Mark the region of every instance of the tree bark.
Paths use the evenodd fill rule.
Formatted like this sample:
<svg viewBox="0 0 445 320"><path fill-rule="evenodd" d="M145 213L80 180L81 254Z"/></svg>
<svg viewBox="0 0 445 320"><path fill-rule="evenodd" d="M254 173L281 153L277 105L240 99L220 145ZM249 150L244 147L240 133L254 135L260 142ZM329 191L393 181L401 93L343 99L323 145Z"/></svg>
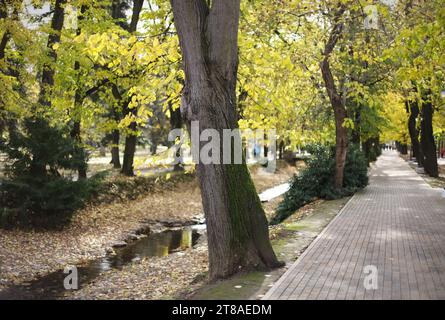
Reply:
<svg viewBox="0 0 445 320"><path fill-rule="evenodd" d="M348 146L348 138L347 129L343 126L347 115L345 106L341 95L336 88L335 81L330 68L329 59L336 45L344 27L341 19L346 9L346 7L342 4L335 15L333 27L328 41L325 46L324 57L320 65L322 75L329 98L334 112L336 131L336 152L335 159L336 163L335 168L334 185L336 189L340 190L343 186L344 169L345 165Z"/></svg>
<svg viewBox="0 0 445 320"><path fill-rule="evenodd" d="M405 103L407 109L409 113L408 126L411 142L413 153L413 155L416 159L419 167L423 166L424 159L421 145L419 142L419 131L417 128L417 119L419 116L419 107L417 101L408 101L408 99Z"/></svg>
<svg viewBox="0 0 445 320"><path fill-rule="evenodd" d="M204 0L171 0L175 22L181 46L186 80L181 106L181 110L189 128L191 121L199 121L199 130L216 129L222 138L222 129L237 129L236 96L236 85L238 61L238 44L237 40L240 6L240 0L214 0L210 9ZM228 277L244 269L266 269L280 266L271 246L269 238L267 221L244 159L243 164L197 164L197 173L201 190L203 205L207 223L209 254L209 280Z"/></svg>
<svg viewBox="0 0 445 320"><path fill-rule="evenodd" d="M432 123L433 117L433 108L431 98L431 94L429 91L425 96L422 104L421 117L421 145L424 157L423 165L426 173L433 177L438 177L438 168L437 159L436 146L433 133L433 127Z"/></svg>

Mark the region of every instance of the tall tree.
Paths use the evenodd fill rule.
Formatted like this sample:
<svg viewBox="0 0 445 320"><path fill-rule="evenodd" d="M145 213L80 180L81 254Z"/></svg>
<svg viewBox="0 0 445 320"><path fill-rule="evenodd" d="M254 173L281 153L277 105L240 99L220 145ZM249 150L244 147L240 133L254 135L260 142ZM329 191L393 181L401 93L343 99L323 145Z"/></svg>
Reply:
<svg viewBox="0 0 445 320"><path fill-rule="evenodd" d="M224 129L238 129L236 106L236 86L238 62L238 29L240 10L240 0L213 0L210 7L205 0L171 0L175 23L179 38L183 57L183 65L186 78L181 110L189 127L192 121L199 121L199 130L213 129L218 131L221 137ZM270 244L267 221L244 159L243 164L197 164L197 170L208 231L209 261L209 275L211 280L227 277L246 268L272 268L280 265Z"/></svg>
<svg viewBox="0 0 445 320"><path fill-rule="evenodd" d="M137 139L137 124L134 120L129 126L125 142L124 156L123 161L122 169L122 173L128 176L134 176L134 157L136 149ZM144 0L133 0L133 8L131 21L127 29L130 34L136 32L138 23L143 5ZM125 115L132 114L136 117L136 108L128 109L130 102L129 100L124 109Z"/></svg>
<svg viewBox="0 0 445 320"><path fill-rule="evenodd" d="M334 182L336 189L341 189L343 186L343 177L348 145L348 134L347 129L344 124L347 114L343 97L336 85L331 69L329 59L342 33L344 27L343 16L346 10L346 6L342 3L335 14L331 31L329 38L325 46L323 54L323 59L320 65L321 70L326 89L334 112L336 132L336 150L335 161L336 161Z"/></svg>
<svg viewBox="0 0 445 320"><path fill-rule="evenodd" d="M42 67L40 82L40 90L38 100L38 105L50 110L52 104L51 99L51 95L54 88L55 65L57 61L57 54L55 49L55 45L60 43L61 35L65 17L65 8L66 0L56 0L54 6L51 22L51 30L47 40L46 51L47 60ZM49 132L49 124L47 120L38 113L25 121L25 126L28 133L38 146L34 151L30 169L32 174L39 176L43 176L47 173L48 151L49 146L44 147L47 142L45 135Z"/></svg>
<svg viewBox="0 0 445 320"><path fill-rule="evenodd" d="M75 140L76 144L75 149L75 155L77 159L78 165L78 179L87 179L87 164L86 160L85 149L81 145L81 114L80 110L82 106L84 98L80 89L80 76L81 68L80 61L76 60L74 64L74 70L77 74L77 79L78 85L74 97L74 106L73 125L70 133L71 137ZM84 16L86 12L88 7L85 5L81 5L78 9L77 27L76 34L78 37L82 31L82 23L84 20Z"/></svg>

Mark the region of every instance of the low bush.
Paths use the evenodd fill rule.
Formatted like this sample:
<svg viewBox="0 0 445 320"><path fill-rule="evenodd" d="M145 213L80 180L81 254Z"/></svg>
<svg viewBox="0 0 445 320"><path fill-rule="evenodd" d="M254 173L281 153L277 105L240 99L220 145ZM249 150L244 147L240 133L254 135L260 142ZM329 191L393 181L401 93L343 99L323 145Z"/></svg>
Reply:
<svg viewBox="0 0 445 320"><path fill-rule="evenodd" d="M305 160L306 166L302 172L292 178L289 191L285 194L284 199L279 205L277 209L276 214L271 220L270 224L278 224L294 213L299 208L318 198L325 199L335 199L351 195L368 184L367 167L367 161L358 147L354 146L350 146L347 155L345 166L343 188L338 191L334 186L335 164L335 148L321 145L312 145L306 148L306 149L312 156Z"/></svg>
<svg viewBox="0 0 445 320"><path fill-rule="evenodd" d="M93 176L87 180L73 181L67 178L53 176L37 177L25 175L12 179L5 179L1 181L0 190L0 224L5 227L15 225L32 225L37 226L42 224L46 226L62 226L69 221L73 213L84 206L91 198L97 196L101 191L104 173Z"/></svg>

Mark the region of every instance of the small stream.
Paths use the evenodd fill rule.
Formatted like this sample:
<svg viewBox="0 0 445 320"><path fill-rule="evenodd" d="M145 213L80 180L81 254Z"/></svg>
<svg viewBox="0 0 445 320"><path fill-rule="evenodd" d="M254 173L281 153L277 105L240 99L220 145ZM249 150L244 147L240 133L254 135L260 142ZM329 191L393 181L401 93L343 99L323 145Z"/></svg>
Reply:
<svg viewBox="0 0 445 320"><path fill-rule="evenodd" d="M197 225L198 226L187 227L179 229L169 230L158 233L154 233L130 243L124 247L114 249L115 254L110 254L104 257L92 260L84 265L77 267L79 279L79 288L91 282L102 273L114 269L119 269L128 264L149 257L161 257L166 256L174 252L181 251L194 246L197 242L200 236L199 230L205 228L205 226ZM59 270L25 284L10 287L0 293L0 300L17 299L26 299L41 300L61 298L66 291L63 285L64 278L68 275L63 272L63 270Z"/></svg>

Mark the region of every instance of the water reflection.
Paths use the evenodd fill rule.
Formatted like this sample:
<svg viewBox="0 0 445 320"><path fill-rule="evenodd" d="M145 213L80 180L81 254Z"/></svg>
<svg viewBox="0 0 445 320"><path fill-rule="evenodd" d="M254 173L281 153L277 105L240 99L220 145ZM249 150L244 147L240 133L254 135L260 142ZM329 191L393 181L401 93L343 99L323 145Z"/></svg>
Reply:
<svg viewBox="0 0 445 320"><path fill-rule="evenodd" d="M173 252L184 250L193 247L201 235L197 232L202 228L191 227L177 230L170 230L160 233L152 234L147 237L138 240L124 247L115 250L116 255L111 255L91 261L82 267L78 267L79 283L80 288L93 280L103 272L113 269L121 269L124 265L149 257L163 257ZM61 270L47 275L31 282L25 286L16 286L0 293L0 299L54 299L61 296L64 292L63 281L66 275Z"/></svg>

